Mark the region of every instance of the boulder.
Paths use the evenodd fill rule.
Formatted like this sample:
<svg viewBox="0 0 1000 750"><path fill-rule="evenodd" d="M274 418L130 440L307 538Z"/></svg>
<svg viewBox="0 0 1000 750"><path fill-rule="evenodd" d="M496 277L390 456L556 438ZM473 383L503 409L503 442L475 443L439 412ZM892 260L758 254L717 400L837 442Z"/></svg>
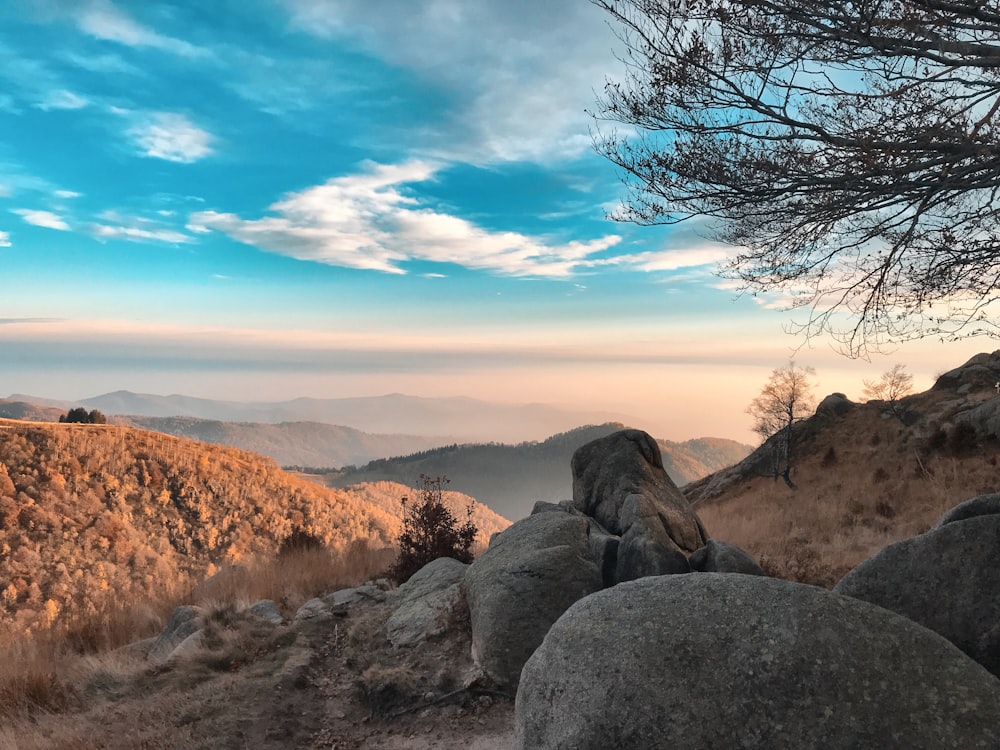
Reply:
<svg viewBox="0 0 1000 750"><path fill-rule="evenodd" d="M381 603L386 601L389 597L388 591L374 583L366 583L359 586L335 591L320 598L329 606L334 607L344 605L372 603Z"/></svg>
<svg viewBox="0 0 1000 750"><path fill-rule="evenodd" d="M884 748L1000 748L1000 682L943 638L885 609L813 587L776 579L735 574L647 577L596 593L574 604L553 626L523 670L515 707L515 748L523 750L603 750L610 747L649 750L672 747L774 750Z"/></svg>
<svg viewBox="0 0 1000 750"><path fill-rule="evenodd" d="M871 602L908 618L945 637L996 675L1000 676L999 642L996 626L1000 621L1000 567L996 564L1000 543L1000 515L990 514L945 523L925 533L890 545L849 572L834 588L837 593Z"/></svg>
<svg viewBox="0 0 1000 750"><path fill-rule="evenodd" d="M440 558L429 563L415 573L399 588L400 602L387 622L387 636L394 646L413 646L448 629L450 615L464 600L464 580L468 565L452 558Z"/></svg>
<svg viewBox="0 0 1000 750"><path fill-rule="evenodd" d="M766 574L758 563L748 554L737 546L718 540L709 540L705 546L693 553L689 559L690 566L693 571L704 572L737 573L762 576Z"/></svg>
<svg viewBox="0 0 1000 750"><path fill-rule="evenodd" d="M978 496L957 505L944 513L938 520L933 528L938 528L946 524L979 516L1000 514L1000 494L992 493Z"/></svg>
<svg viewBox="0 0 1000 750"><path fill-rule="evenodd" d="M331 609L329 605L318 597L310 599L300 606L293 619L297 622L308 620L313 620L328 619L331 614Z"/></svg>
<svg viewBox="0 0 1000 750"><path fill-rule="evenodd" d="M573 505L610 533L622 537L616 579L620 581L652 574L688 571L686 556L704 545L707 537L699 520L682 494L665 472L659 447L653 438L641 430L623 430L584 445L572 457Z"/></svg>
<svg viewBox="0 0 1000 750"><path fill-rule="evenodd" d="M579 515L547 510L520 520L495 537L491 545L468 569L465 580L472 630L472 655L476 665L501 687L516 687L523 664L542 640L552 623L574 602L604 586L608 568L613 571L617 541L590 519Z"/></svg>
<svg viewBox="0 0 1000 750"><path fill-rule="evenodd" d="M816 415L836 418L843 416L852 410L856 405L847 398L845 394L841 393L834 393L825 397L818 405L815 411Z"/></svg>
<svg viewBox="0 0 1000 750"><path fill-rule="evenodd" d="M677 574L691 572L687 557L671 537L659 511L659 507L651 497L637 493L628 495L621 506L620 523L625 530L619 543L614 582L620 582L652 575Z"/></svg>
<svg viewBox="0 0 1000 750"><path fill-rule="evenodd" d="M248 610L250 614L266 621L272 624L279 625L283 623L283 618L275 602L271 600L265 599L254 603Z"/></svg>
<svg viewBox="0 0 1000 750"><path fill-rule="evenodd" d="M198 619L202 612L201 608L191 605L184 605L174 609L167 623L150 647L147 655L150 660L161 661L165 659L188 637L200 629Z"/></svg>

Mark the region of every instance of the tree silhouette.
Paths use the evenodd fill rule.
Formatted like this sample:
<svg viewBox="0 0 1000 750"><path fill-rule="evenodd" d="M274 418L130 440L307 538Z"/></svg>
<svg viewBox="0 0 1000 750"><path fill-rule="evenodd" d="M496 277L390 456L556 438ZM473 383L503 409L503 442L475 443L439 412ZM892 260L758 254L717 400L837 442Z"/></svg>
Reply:
<svg viewBox="0 0 1000 750"><path fill-rule="evenodd" d="M751 403L746 410L754 420L753 429L765 443L770 442L771 448L773 477L781 477L790 488L795 486L790 477L793 460L794 435L793 428L796 423L809 416L815 409L811 378L816 375L812 367L799 368L791 361L785 366L774 370L761 392Z"/></svg>
<svg viewBox="0 0 1000 750"><path fill-rule="evenodd" d="M477 528L472 521L473 505L468 505L466 522L461 525L451 511L443 504L442 485L449 481L444 477L433 478L421 474L422 487L419 499L411 504L405 496L401 501L404 509L403 528L398 538L399 556L388 574L398 582L403 583L426 564L441 557L450 557L469 564L473 558L471 548L477 533Z"/></svg>
<svg viewBox="0 0 1000 750"><path fill-rule="evenodd" d="M696 218L704 232L739 249L723 271L750 293L779 291L790 296L790 305L809 311L801 330L808 336L829 332L849 355L862 355L881 344L932 335L948 338L998 332L996 301L1000 284L1000 213L997 209L1000 170L1000 8L994 0L899 0L889 3L830 0L592 0L607 12L625 45L625 78L607 83L596 117L629 126L624 133L599 134L597 149L622 169L631 196L616 218L646 224L671 223Z"/></svg>
<svg viewBox="0 0 1000 750"><path fill-rule="evenodd" d="M905 366L897 363L893 368L883 373L878 381L864 380L864 396L870 400L878 400L887 402L890 411L897 419L902 419L899 408L899 400L912 392L913 377L905 371Z"/></svg>

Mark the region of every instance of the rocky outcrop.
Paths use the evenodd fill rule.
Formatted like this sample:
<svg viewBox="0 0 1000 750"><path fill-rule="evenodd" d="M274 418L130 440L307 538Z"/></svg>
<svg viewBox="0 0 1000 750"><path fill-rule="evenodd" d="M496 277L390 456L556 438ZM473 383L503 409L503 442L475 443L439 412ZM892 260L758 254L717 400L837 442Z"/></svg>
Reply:
<svg viewBox="0 0 1000 750"><path fill-rule="evenodd" d="M191 605L186 605L175 608L160 634L153 640L148 649L147 658L154 661L164 661L184 641L200 629L199 617L202 613L202 608Z"/></svg>
<svg viewBox="0 0 1000 750"><path fill-rule="evenodd" d="M468 565L452 558L440 558L427 564L413 575L399 589L399 602L386 624L388 638L395 647L414 646L429 638L442 634L450 624L450 619L456 608L462 606L464 598L464 580Z"/></svg>
<svg viewBox="0 0 1000 750"><path fill-rule="evenodd" d="M544 509L518 522L495 537L489 548L469 567L465 578L472 630L472 652L475 663L500 686L516 687L522 666L542 640L551 625L572 603L605 586L604 568L608 559L614 560L615 540L585 516Z"/></svg>
<svg viewBox="0 0 1000 750"><path fill-rule="evenodd" d="M631 580L644 575L688 572L687 556L704 545L707 536L699 520L680 491L664 471L659 447L648 434L639 430L623 430L578 448L572 459L573 506L593 519L610 533L621 537L615 577L616 581Z"/></svg>
<svg viewBox="0 0 1000 750"><path fill-rule="evenodd" d="M524 668L516 700L516 749L525 750L594 750L619 747L640 750L674 747L776 750L875 748L1000 748L1000 683L943 638L888 610L809 586L755 576L720 574L655 577L624 583L578 601L555 624Z"/></svg>
<svg viewBox="0 0 1000 750"><path fill-rule="evenodd" d="M985 514L947 522L923 534L890 545L849 572L833 589L838 593L873 603L904 616L945 637L996 675L1000 675L1000 568L997 564L997 552L1000 548L1000 514Z"/></svg>
<svg viewBox="0 0 1000 750"><path fill-rule="evenodd" d="M756 561L748 554L737 546L718 540L709 540L705 546L693 553L689 559L691 570L700 572L739 573L753 575L765 575L764 571Z"/></svg>
<svg viewBox="0 0 1000 750"><path fill-rule="evenodd" d="M841 393L834 393L827 396L820 402L815 411L815 415L835 418L843 416L852 410L856 405L847 398L845 394Z"/></svg>
<svg viewBox="0 0 1000 750"><path fill-rule="evenodd" d="M978 496L959 504L943 514L933 528L938 528L946 524L980 516L1000 514L1000 494L992 493Z"/></svg>

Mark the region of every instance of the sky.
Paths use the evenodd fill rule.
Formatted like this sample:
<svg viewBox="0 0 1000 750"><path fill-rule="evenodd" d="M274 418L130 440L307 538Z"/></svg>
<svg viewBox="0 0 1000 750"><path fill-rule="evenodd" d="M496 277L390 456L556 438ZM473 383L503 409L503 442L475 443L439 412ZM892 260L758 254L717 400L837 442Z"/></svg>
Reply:
<svg viewBox="0 0 1000 750"><path fill-rule="evenodd" d="M619 173L593 149L594 133L611 128L590 115L604 83L622 75L615 34L591 3L524 0L218 0L214 2L30 0L0 4L0 396L18 393L72 400L118 390L252 401L381 395L464 396L511 403L549 403L622 413L663 439L682 440L706 435L753 441L745 408L774 369L793 359L816 368L817 396L836 391L860 399L863 383L902 361L921 389L993 342L919 342L867 362L846 360L825 341L806 342L785 332L796 319L775 299L740 297L713 270L732 250L707 240L694 222L674 227L639 227L606 219L624 196Z"/></svg>

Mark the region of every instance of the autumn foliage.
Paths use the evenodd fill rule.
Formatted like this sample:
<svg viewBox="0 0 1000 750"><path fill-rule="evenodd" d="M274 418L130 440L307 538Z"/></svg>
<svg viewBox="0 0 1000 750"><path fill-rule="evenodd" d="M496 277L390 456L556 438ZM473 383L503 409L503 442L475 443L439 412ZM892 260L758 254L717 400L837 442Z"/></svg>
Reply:
<svg viewBox="0 0 1000 750"><path fill-rule="evenodd" d="M356 541L367 541L377 548L391 546L400 525L396 518L343 492L323 488L283 472L272 460L242 451L124 427L79 424L37 425L0 421L0 628L21 632L42 629L66 618L99 610L108 596L131 600L186 586L227 565L277 553L286 539L307 536L337 552Z"/></svg>

